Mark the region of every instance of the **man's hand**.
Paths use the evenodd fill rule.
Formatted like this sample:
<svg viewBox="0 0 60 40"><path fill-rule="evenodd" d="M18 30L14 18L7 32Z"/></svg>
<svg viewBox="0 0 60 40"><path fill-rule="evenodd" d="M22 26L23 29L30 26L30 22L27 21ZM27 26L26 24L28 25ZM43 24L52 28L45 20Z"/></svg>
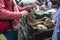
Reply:
<svg viewBox="0 0 60 40"><path fill-rule="evenodd" d="M34 4L30 5L34 8L36 8L36 4Z"/></svg>
<svg viewBox="0 0 60 40"><path fill-rule="evenodd" d="M22 13L22 16L27 16L28 14L28 12L24 10L25 11L20 12Z"/></svg>

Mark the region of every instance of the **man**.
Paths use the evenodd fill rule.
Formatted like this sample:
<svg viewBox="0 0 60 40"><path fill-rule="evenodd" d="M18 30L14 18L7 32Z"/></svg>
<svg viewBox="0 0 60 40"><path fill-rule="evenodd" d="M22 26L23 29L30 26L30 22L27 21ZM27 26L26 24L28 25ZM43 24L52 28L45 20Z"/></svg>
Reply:
<svg viewBox="0 0 60 40"><path fill-rule="evenodd" d="M28 14L27 10L31 9L33 7L31 6L30 5L23 8L17 6L16 2L14 1L16 0L0 0L0 33L4 33L5 37L6 35L7 40L18 40L18 32L19 24L19 20L22 16L26 16ZM26 10L26 11L25 12L25 10Z"/></svg>
<svg viewBox="0 0 60 40"><path fill-rule="evenodd" d="M49 9L53 8L52 7L52 2L49 0L47 0L47 4L48 2L47 7Z"/></svg>
<svg viewBox="0 0 60 40"><path fill-rule="evenodd" d="M53 16L53 19L57 21L55 28L55 29L52 36L52 40L60 40L60 0L58 1L58 5L59 7L57 11Z"/></svg>
<svg viewBox="0 0 60 40"><path fill-rule="evenodd" d="M43 2L43 6L44 4L46 6L48 10L52 8L52 2L50 0L46 0Z"/></svg>

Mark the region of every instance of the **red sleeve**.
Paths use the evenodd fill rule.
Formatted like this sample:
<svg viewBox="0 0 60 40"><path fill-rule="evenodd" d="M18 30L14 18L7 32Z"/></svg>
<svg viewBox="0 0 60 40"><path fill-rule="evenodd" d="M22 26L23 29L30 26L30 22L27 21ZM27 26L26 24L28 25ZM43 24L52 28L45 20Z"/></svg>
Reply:
<svg viewBox="0 0 60 40"><path fill-rule="evenodd" d="M9 19L7 20L12 19L13 19L22 17L22 13L21 15L18 11L18 13L16 12L12 12L5 9L0 9L0 19Z"/></svg>
<svg viewBox="0 0 60 40"><path fill-rule="evenodd" d="M23 11L24 10L28 11L28 10L32 9L32 6L28 5L30 6L21 7L17 7L19 8L19 11Z"/></svg>
<svg viewBox="0 0 60 40"><path fill-rule="evenodd" d="M18 18L22 17L22 14L19 12L14 12L4 9L5 7L3 1L4 0L0 0L0 19L9 19L7 20Z"/></svg>
<svg viewBox="0 0 60 40"><path fill-rule="evenodd" d="M39 1L36 1L35 4L37 5L41 5Z"/></svg>

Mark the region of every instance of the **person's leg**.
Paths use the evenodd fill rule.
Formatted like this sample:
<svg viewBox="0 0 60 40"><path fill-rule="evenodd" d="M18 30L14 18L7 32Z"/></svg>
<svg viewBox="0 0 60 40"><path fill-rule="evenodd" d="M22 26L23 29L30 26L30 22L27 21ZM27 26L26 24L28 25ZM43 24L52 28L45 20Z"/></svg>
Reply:
<svg viewBox="0 0 60 40"><path fill-rule="evenodd" d="M18 40L18 30L14 30L16 31L7 31L3 34L6 36L7 40Z"/></svg>

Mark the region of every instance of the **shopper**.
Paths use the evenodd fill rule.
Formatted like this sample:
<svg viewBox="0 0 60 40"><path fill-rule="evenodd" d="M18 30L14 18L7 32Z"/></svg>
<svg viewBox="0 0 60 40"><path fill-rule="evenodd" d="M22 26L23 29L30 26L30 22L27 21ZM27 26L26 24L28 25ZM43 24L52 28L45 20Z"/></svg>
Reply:
<svg viewBox="0 0 60 40"><path fill-rule="evenodd" d="M47 4L48 2L47 7L49 9L53 8L52 7L52 2L49 0L47 0Z"/></svg>
<svg viewBox="0 0 60 40"><path fill-rule="evenodd" d="M19 20L22 16L26 16L28 14L27 10L31 9L33 7L31 5L21 8L22 7L18 7L15 1L16 0L0 0L0 33L2 33L6 36L7 40L18 40L18 32L19 24ZM25 10L26 10L26 11L25 12Z"/></svg>

